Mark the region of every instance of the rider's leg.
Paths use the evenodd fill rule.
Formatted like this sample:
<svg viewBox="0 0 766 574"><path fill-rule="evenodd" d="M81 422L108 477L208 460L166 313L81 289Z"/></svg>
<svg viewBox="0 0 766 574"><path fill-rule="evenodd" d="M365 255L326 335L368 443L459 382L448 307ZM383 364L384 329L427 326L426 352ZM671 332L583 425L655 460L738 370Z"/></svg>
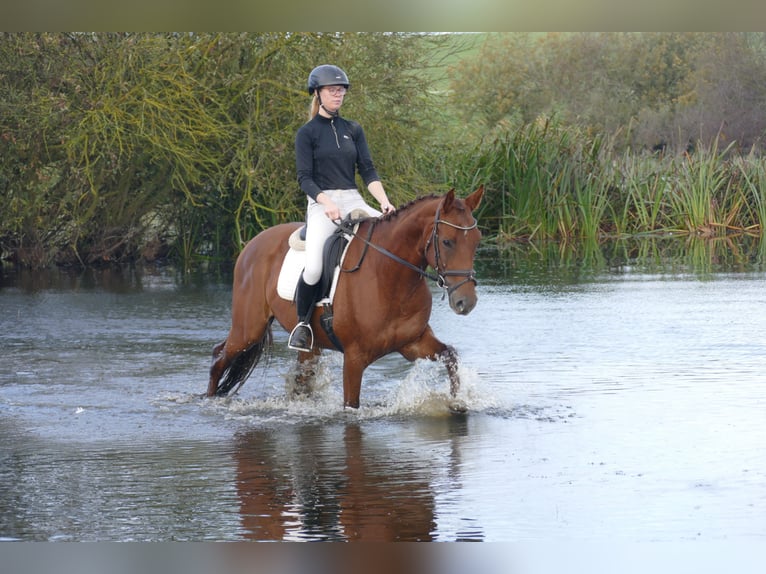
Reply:
<svg viewBox="0 0 766 574"><path fill-rule="evenodd" d="M320 295L316 292L321 278L323 261L323 250L326 239L335 231L336 226L324 213L324 207L313 200L309 200L307 215L306 248L306 260L304 269L296 289L296 307L298 323L291 333L288 342L289 349L310 352L313 345L313 332L310 325L316 298Z"/></svg>
<svg viewBox="0 0 766 574"><path fill-rule="evenodd" d="M382 212L368 204L357 190L344 190L343 203L343 209L346 213L350 213L357 209L367 213L369 216L378 217L382 216Z"/></svg>
<svg viewBox="0 0 766 574"><path fill-rule="evenodd" d="M288 343L289 348L296 350L310 352L313 346L313 332L310 325L315 303L316 303L318 284L310 285L305 282L303 274L301 274L296 289L295 298L298 321L297 325L291 332Z"/></svg>

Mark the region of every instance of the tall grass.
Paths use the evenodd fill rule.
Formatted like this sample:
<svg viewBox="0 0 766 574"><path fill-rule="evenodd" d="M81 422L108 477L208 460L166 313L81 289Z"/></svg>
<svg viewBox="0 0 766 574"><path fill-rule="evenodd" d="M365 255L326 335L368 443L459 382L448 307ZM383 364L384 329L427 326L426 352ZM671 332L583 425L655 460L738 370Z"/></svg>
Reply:
<svg viewBox="0 0 766 574"><path fill-rule="evenodd" d="M581 282L588 276L596 277L607 271L614 272L623 269L649 273L670 273L689 274L702 277L721 271L740 268L766 270L766 243L756 236L750 235L732 237L726 236L707 238L692 233L681 237L666 235L615 238L598 241L559 242L547 241L513 242L495 247L497 257L486 257L491 248L486 248L478 266L491 266L496 271L501 268L509 280L516 282L538 282L547 284L552 280L563 284ZM547 275L546 270L556 269L552 275Z"/></svg>
<svg viewBox="0 0 766 574"><path fill-rule="evenodd" d="M716 235L716 228L736 227L736 222L743 203L744 196L739 188L733 186L728 165L725 159L733 145L719 152L717 139L709 148L702 148L691 154L685 154L672 163L674 184L669 196L672 211L682 218L688 231L704 235Z"/></svg>
<svg viewBox="0 0 766 574"><path fill-rule="evenodd" d="M601 155L607 142L604 137L599 135L588 141L588 149L582 150L580 160L576 163L580 168L576 174L577 178L574 184L574 189L579 216L578 228L580 236L587 239L594 240L599 237L609 202L609 193L614 187L615 170L614 163Z"/></svg>
<svg viewBox="0 0 766 574"><path fill-rule="evenodd" d="M561 241L598 240L615 237L671 234L716 237L739 233L762 234L766 220L766 166L758 154L738 155L733 142L721 149L718 139L708 146L698 145L695 151L678 155L667 155L620 147L617 137L591 133L576 127L562 125L553 118L524 125L504 125L456 162L458 184L469 175L473 181L480 172L488 191L481 215L483 223L494 231L501 242L544 239Z"/></svg>
<svg viewBox="0 0 766 574"><path fill-rule="evenodd" d="M751 151L747 156L738 156L733 159L732 164L733 170L739 175L744 196L746 197L746 205L749 215L749 220L744 223L746 231L761 230L761 234L766 224L766 166L763 159Z"/></svg>
<svg viewBox="0 0 766 574"><path fill-rule="evenodd" d="M648 161L629 152L624 152L619 162L620 180L624 201L612 206L612 215L617 233L621 235L629 235L662 231L668 231L665 215L667 211L667 190L670 183L661 161Z"/></svg>
<svg viewBox="0 0 766 574"><path fill-rule="evenodd" d="M564 128L552 119L542 119L537 122L499 131L479 143L476 149L463 157L463 166L467 173L483 172L494 193L489 194L484 213L495 225L499 235L506 238L559 238L564 239L597 238L602 232L609 207L609 197L614 188L617 174L613 164L605 158L610 152L610 144L607 138L597 135L588 135L574 128Z"/></svg>

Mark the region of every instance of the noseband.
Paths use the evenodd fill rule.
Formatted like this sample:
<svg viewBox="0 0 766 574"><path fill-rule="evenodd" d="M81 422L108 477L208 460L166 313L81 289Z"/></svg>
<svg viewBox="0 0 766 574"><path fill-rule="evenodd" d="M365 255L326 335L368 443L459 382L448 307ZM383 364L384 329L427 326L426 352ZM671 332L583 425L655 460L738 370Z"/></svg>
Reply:
<svg viewBox="0 0 766 574"><path fill-rule="evenodd" d="M471 280L476 286L475 270L448 270L442 268L439 248L438 227L440 223L459 230L468 231L477 227L478 223L475 217L472 224L468 226L461 226L440 218L441 208L441 203L436 212L432 231L425 245L424 253L426 254L431 243L434 247L434 263L436 275L430 273L411 263L382 247L371 243L369 239L371 237L374 224L370 226L367 239L355 233L353 229L355 220L344 219L337 225L342 232L355 237L363 241L367 247L371 247L390 258L423 276L432 280L449 295L464 284ZM447 277L464 277L465 279L453 285L448 284ZM365 255L363 251L359 261L355 267L344 272L352 272L358 270Z"/></svg>

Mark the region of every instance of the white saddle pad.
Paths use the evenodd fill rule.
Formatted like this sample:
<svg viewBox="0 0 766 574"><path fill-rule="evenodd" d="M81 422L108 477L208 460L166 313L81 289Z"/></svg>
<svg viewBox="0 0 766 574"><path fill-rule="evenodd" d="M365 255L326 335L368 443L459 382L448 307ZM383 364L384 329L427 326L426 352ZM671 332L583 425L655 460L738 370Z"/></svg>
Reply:
<svg viewBox="0 0 766 574"><path fill-rule="evenodd" d="M293 300L298 280L305 266L305 251L300 251L296 250L291 247L288 251L283 261L278 279L277 290L278 295L282 298L291 301ZM341 268L336 267L334 273L329 296L317 301L317 306L321 306L323 303L332 302ZM341 257L341 263L349 246L347 245L344 249L343 253Z"/></svg>
<svg viewBox="0 0 766 574"><path fill-rule="evenodd" d="M289 241L290 246L283 261L278 279L277 292L280 297L289 301L293 300L298 280L305 266L305 242L301 240L299 236L300 228L291 234ZM317 307L327 302L332 303L340 273L340 267L335 267L329 295L317 302ZM369 214L356 209L350 216L354 219L365 217ZM344 249L341 258L341 264L345 257L352 236L346 235L349 242ZM357 225L353 230L356 231Z"/></svg>

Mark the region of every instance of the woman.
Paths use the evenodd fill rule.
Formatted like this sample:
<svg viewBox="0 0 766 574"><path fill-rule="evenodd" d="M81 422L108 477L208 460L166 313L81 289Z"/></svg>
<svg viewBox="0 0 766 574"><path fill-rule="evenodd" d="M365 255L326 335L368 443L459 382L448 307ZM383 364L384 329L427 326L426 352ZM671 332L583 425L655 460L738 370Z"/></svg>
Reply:
<svg viewBox="0 0 766 574"><path fill-rule="evenodd" d="M308 122L298 130L295 141L297 176L301 189L308 196L305 268L298 282L295 295L298 323L290 335L288 345L291 349L309 352L313 346L313 333L310 322L318 295L317 289L322 273L322 254L325 241L336 229L336 222L355 209L362 209L375 216L394 211L374 167L363 131L359 124L341 117L339 111L349 86L348 78L343 70L333 65L320 65L311 71L308 78L308 93L313 96ZM368 206L357 189L355 177L357 170L372 196L380 203L380 211Z"/></svg>

